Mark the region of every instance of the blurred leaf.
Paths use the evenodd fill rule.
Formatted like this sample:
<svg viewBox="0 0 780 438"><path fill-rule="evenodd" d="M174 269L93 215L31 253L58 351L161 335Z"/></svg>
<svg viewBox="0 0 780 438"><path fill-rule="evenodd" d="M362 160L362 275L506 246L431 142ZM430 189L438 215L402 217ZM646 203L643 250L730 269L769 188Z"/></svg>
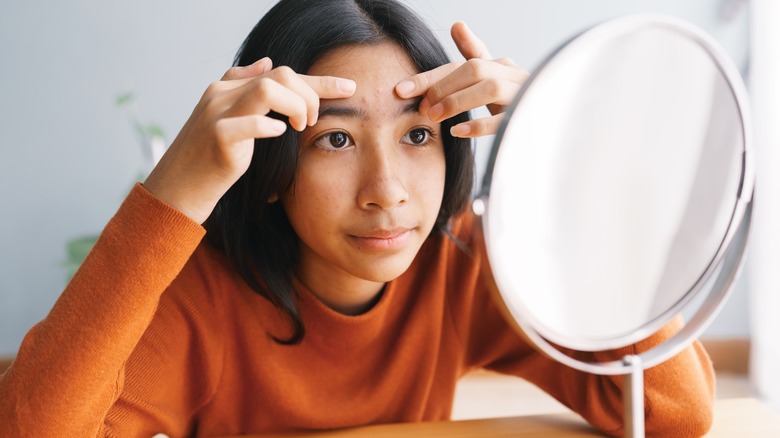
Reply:
<svg viewBox="0 0 780 438"><path fill-rule="evenodd" d="M163 129L159 125L155 123L148 123L144 128L145 133L149 138L156 137L164 138L165 137Z"/></svg>
<svg viewBox="0 0 780 438"><path fill-rule="evenodd" d="M132 92L125 92L117 95L115 99L115 105L118 107L130 107L125 110L129 112L131 122L143 149L148 154L150 161L155 153L152 150L152 141L158 139L164 140L165 137L164 132L160 125L153 123L142 124L138 119L133 105L136 95ZM66 259L63 264L67 271L68 282L79 268L93 247L98 238L98 235L88 235L75 238L67 241L65 245L66 253ZM133 182L133 186L136 181L144 181L148 173L141 171Z"/></svg>
<svg viewBox="0 0 780 438"><path fill-rule="evenodd" d="M72 239L66 242L66 259L64 265L67 271L68 282L69 281L83 262L91 250L97 240L98 236L96 235L91 235Z"/></svg>
<svg viewBox="0 0 780 438"><path fill-rule="evenodd" d="M133 92L127 92L117 96L115 100L115 105L119 107L128 105L133 102L133 101L135 97Z"/></svg>

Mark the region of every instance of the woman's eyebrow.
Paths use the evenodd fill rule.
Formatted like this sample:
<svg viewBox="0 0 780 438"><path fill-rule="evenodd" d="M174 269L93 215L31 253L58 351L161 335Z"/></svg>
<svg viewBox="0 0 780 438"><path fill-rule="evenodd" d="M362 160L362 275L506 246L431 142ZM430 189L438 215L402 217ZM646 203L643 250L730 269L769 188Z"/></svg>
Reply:
<svg viewBox="0 0 780 438"><path fill-rule="evenodd" d="M399 109L397 113L398 116L410 113L414 113L418 112L419 106L422 99L422 95L413 99L408 103Z"/></svg>
<svg viewBox="0 0 780 438"><path fill-rule="evenodd" d="M321 105L319 109L318 119L331 116L332 117L356 118L365 119L366 115L365 109L347 106L337 106Z"/></svg>
<svg viewBox="0 0 780 438"><path fill-rule="evenodd" d="M366 120L367 116L365 109L356 107L335 105L321 104L318 115L318 119L329 116L334 117L357 118ZM407 102L399 108L396 114L398 116L410 113L414 113L418 112L419 104L423 97L418 97Z"/></svg>

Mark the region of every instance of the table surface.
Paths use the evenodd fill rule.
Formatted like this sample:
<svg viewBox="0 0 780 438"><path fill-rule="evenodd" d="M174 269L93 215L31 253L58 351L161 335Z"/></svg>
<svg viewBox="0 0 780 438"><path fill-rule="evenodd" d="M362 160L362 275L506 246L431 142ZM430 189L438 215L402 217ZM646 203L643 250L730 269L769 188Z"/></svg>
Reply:
<svg viewBox="0 0 780 438"><path fill-rule="evenodd" d="M408 437L428 437L432 438L447 437L467 438L472 437L548 437L553 436L557 438L580 437L602 437L575 413L556 414L457 421L410 423L376 425L340 430L321 432L290 434L263 435L264 438L327 438L343 437L350 438L361 437L384 438L403 436ZM759 401L752 398L716 399L714 411L714 421L712 429L706 436L723 438L742 437L758 438L763 437L780 437L780 418Z"/></svg>

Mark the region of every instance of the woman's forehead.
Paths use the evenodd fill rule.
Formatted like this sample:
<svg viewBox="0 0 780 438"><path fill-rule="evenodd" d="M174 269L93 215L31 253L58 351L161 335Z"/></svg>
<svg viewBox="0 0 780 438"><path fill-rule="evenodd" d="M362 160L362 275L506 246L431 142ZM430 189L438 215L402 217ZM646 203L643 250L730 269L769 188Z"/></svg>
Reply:
<svg viewBox="0 0 780 438"><path fill-rule="evenodd" d="M331 50L315 62L309 71L308 75L329 76L335 76L355 80L360 88L361 82L378 84L385 82L392 82L393 86L402 80L417 73L414 64L406 51L398 44L391 42L383 42L378 44L364 45L348 45Z"/></svg>
<svg viewBox="0 0 780 438"><path fill-rule="evenodd" d="M339 114L343 116L349 114L360 120L373 120L396 119L399 115L410 114L407 108L412 104L415 113L420 99L402 99L395 93L395 86L401 81L408 78L416 73L410 57L398 44L388 42L371 45L354 45L342 47L331 51L315 63L308 75L335 76L354 80L357 85L355 93L351 97L344 99L322 100L320 111L322 115Z"/></svg>

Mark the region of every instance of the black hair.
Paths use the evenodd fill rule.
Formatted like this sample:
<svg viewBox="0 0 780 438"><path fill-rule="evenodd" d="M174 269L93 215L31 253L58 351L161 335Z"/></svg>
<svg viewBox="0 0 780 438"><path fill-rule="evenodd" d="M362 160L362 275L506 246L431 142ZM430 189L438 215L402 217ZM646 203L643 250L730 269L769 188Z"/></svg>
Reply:
<svg viewBox="0 0 780 438"><path fill-rule="evenodd" d="M291 272L298 260L299 242L280 202L268 202L272 198L286 193L293 186L298 158L298 134L288 125L287 131L280 137L255 140L254 154L248 170L223 196L205 224L209 240L223 250L243 278L253 290L270 301L287 315L292 324L292 334L287 338L273 337L276 341L285 344L297 344L303 339L305 329L296 306ZM282 0L268 11L250 33L237 53L234 65L245 66L267 56L278 66L286 66L299 73L305 74L317 60L332 50L347 45L370 45L389 41L400 45L408 53L418 72L428 71L449 62L446 52L427 25L412 11L396 0ZM470 140L452 137L449 132L453 125L469 120L467 112L441 122L446 166L446 172L442 204L432 233L448 233L448 221L465 207L470 195L474 175L474 160ZM286 118L272 112L271 116L287 122Z"/></svg>

